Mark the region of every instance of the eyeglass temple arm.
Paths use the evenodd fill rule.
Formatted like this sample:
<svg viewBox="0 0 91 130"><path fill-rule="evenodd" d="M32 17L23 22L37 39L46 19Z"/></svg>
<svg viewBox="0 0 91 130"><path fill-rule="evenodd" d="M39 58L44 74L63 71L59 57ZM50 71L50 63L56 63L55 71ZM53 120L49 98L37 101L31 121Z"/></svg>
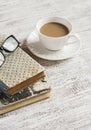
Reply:
<svg viewBox="0 0 91 130"><path fill-rule="evenodd" d="M3 49L2 45L0 48L0 51L4 50Z"/></svg>

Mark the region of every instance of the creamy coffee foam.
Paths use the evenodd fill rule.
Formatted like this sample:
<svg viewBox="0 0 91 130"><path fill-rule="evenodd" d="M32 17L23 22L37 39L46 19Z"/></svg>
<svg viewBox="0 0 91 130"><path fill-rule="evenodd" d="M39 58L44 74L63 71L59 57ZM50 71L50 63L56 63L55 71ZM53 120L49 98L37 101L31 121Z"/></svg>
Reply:
<svg viewBox="0 0 91 130"><path fill-rule="evenodd" d="M68 28L62 24L54 22L49 22L51 23L47 23L43 25L40 29L40 32L45 35L51 37L61 37L67 35L69 32Z"/></svg>

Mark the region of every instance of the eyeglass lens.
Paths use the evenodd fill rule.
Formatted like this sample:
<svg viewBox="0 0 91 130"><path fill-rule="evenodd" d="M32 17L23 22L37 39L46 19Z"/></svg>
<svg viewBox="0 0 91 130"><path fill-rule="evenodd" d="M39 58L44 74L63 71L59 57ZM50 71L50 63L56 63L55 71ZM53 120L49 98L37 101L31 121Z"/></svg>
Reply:
<svg viewBox="0 0 91 130"><path fill-rule="evenodd" d="M19 44L18 41L13 37L11 36L7 38L3 44L2 47L6 50L11 52L15 50Z"/></svg>
<svg viewBox="0 0 91 130"><path fill-rule="evenodd" d="M0 66L3 64L4 60L4 56L0 51Z"/></svg>
<svg viewBox="0 0 91 130"><path fill-rule="evenodd" d="M0 67L2 65L5 59L4 55L2 51L3 50L7 51L12 52L19 46L19 43L13 35L12 35L7 38L6 39L2 45L1 46L0 59Z"/></svg>

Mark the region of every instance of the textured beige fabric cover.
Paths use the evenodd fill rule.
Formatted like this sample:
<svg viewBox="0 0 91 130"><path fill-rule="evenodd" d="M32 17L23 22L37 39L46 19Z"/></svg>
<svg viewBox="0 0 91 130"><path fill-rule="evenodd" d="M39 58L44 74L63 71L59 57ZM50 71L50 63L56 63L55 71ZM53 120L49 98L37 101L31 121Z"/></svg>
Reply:
<svg viewBox="0 0 91 130"><path fill-rule="evenodd" d="M7 86L11 88L11 87L15 86L20 83L27 79L32 77L33 76L34 76L43 71L44 71L44 68L34 60L25 52L24 52L20 47L16 49L16 51L6 57L6 60L2 67L0 69L0 80L2 80L6 85L7 83ZM1 39L2 41L2 38Z"/></svg>

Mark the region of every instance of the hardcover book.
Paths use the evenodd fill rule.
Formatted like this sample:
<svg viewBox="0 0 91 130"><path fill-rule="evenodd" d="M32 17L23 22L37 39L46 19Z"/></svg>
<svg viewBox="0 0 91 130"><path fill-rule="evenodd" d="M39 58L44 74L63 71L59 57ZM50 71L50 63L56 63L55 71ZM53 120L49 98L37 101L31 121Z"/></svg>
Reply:
<svg viewBox="0 0 91 130"><path fill-rule="evenodd" d="M45 76L44 72L44 68L31 57L24 51L23 51L19 46L16 50L5 57L5 61L3 65L0 68L0 88L3 92L9 94L7 95L14 94L20 91L20 90L25 88L31 84L35 83L36 82L41 78ZM1 45L3 43L1 42L0 42ZM1 37L1 41L3 41L2 39Z"/></svg>
<svg viewBox="0 0 91 130"><path fill-rule="evenodd" d="M16 109L26 105L31 104L38 101L48 98L50 95L50 91L51 89L49 84L43 79L40 80L35 83L36 84L30 85L26 88L20 91L20 92L13 95L7 95L1 92L0 95L0 114L4 114L5 113Z"/></svg>

